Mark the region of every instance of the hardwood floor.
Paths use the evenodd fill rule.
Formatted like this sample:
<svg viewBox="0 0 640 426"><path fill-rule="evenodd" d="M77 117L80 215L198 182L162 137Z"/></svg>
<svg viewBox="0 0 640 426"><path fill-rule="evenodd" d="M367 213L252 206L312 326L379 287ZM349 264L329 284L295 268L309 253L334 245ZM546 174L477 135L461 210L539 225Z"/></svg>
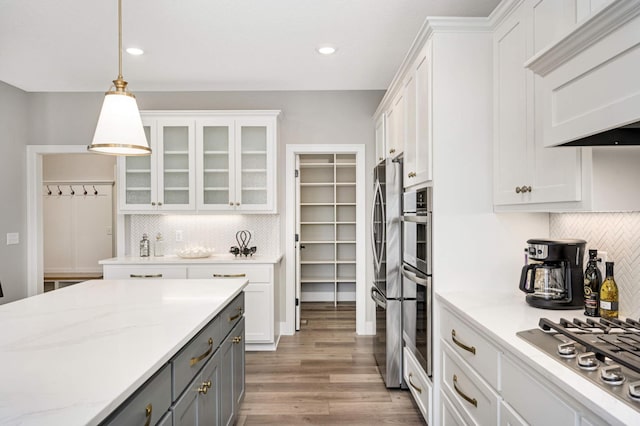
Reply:
<svg viewBox="0 0 640 426"><path fill-rule="evenodd" d="M301 331L294 336L282 336L276 352L246 352L246 390L244 402L241 406L237 425L383 425L426 425L408 390L387 390L376 366L372 348L372 337L356 336L355 331L355 304L341 303L335 309L332 303L305 303L302 308L301 320Z"/></svg>

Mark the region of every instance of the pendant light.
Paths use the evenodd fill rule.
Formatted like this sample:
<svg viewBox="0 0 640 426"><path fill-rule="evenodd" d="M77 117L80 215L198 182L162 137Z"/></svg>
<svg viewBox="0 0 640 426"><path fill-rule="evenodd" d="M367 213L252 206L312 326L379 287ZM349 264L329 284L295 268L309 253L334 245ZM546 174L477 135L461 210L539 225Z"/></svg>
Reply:
<svg viewBox="0 0 640 426"><path fill-rule="evenodd" d="M113 85L105 96L92 143L87 149L91 152L114 155L148 155L152 153L145 134L135 96L127 90L127 84L122 75L122 0L118 0L118 59L119 67L117 79L113 81Z"/></svg>

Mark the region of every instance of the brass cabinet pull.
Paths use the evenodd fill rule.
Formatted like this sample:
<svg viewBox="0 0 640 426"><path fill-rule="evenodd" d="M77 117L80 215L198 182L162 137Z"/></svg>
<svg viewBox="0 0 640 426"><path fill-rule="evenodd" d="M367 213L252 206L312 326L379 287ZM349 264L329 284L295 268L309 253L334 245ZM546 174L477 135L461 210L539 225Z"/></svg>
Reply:
<svg viewBox="0 0 640 426"><path fill-rule="evenodd" d="M241 203L240 202L236 202L235 206L236 204L236 206L240 206Z"/></svg>
<svg viewBox="0 0 640 426"><path fill-rule="evenodd" d="M243 310L243 308L242 307L238 307L237 309L239 312L239 313L231 317L230 316L228 322L232 322L237 319L241 316L242 316Z"/></svg>
<svg viewBox="0 0 640 426"><path fill-rule="evenodd" d="M215 274L214 272L213 277L216 278L239 278L246 277L246 273L234 274Z"/></svg>
<svg viewBox="0 0 640 426"><path fill-rule="evenodd" d="M454 329L452 329L451 336L452 336L452 340L456 345L469 352L470 352L475 355L476 354L476 350L475 346L468 346L456 339L456 333Z"/></svg>
<svg viewBox="0 0 640 426"><path fill-rule="evenodd" d="M525 185L521 187L516 187L515 190L516 193L521 193L532 192L532 187L530 186Z"/></svg>
<svg viewBox="0 0 640 426"><path fill-rule="evenodd" d="M208 390L208 388L204 383L197 389L199 393L203 394L207 394Z"/></svg>
<svg viewBox="0 0 640 426"><path fill-rule="evenodd" d="M152 206L156 206L156 203L155 202L151 202L151 203Z"/></svg>
<svg viewBox="0 0 640 426"><path fill-rule="evenodd" d="M229 204L231 206L235 205L234 204L234 203L230 201Z"/></svg>
<svg viewBox="0 0 640 426"><path fill-rule="evenodd" d="M211 388L212 384L211 380L207 380L205 383L204 381L202 385L205 386L209 388Z"/></svg>
<svg viewBox="0 0 640 426"><path fill-rule="evenodd" d="M422 388L419 387L414 384L413 383L411 379L412 377L412 373L409 373L409 383L417 392L421 394L422 392Z"/></svg>
<svg viewBox="0 0 640 426"><path fill-rule="evenodd" d="M162 202L158 202L158 206L162 206L164 204Z"/></svg>
<svg viewBox="0 0 640 426"><path fill-rule="evenodd" d="M145 408L145 426L149 426L152 416L152 405L150 402Z"/></svg>
<svg viewBox="0 0 640 426"><path fill-rule="evenodd" d="M242 340L242 336L235 336L234 338L233 336L232 342L238 344L236 343L240 343Z"/></svg>
<svg viewBox="0 0 640 426"><path fill-rule="evenodd" d="M409 172L408 175L409 178L413 178L416 177L417 174L414 172Z"/></svg>
<svg viewBox="0 0 640 426"><path fill-rule="evenodd" d="M194 357L190 359L190 366L192 366L196 364L207 357L212 351L213 349L213 339L209 337L208 342L209 347L207 351L201 355L197 357Z"/></svg>
<svg viewBox="0 0 640 426"><path fill-rule="evenodd" d="M161 273L159 274L130 274L130 278L162 278L163 276L163 274Z"/></svg>
<svg viewBox="0 0 640 426"><path fill-rule="evenodd" d="M389 150L389 153L392 154L396 152L397 151L393 148Z"/></svg>
<svg viewBox="0 0 640 426"><path fill-rule="evenodd" d="M459 395L464 399L475 407L479 406L478 405L477 401L475 398L471 398L468 396L457 387L457 377L454 373L453 378L453 382L454 388Z"/></svg>

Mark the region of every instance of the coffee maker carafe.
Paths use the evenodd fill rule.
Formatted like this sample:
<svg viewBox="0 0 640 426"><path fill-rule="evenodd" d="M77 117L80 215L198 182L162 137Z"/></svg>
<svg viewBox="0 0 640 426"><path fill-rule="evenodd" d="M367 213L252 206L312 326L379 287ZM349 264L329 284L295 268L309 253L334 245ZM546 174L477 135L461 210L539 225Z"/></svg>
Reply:
<svg viewBox="0 0 640 426"><path fill-rule="evenodd" d="M552 240L548 239L529 239L526 251L529 261L522 269L519 288L527 294L526 301L530 306L547 309L579 309L584 307L583 278L583 260L585 251L586 241L577 239Z"/></svg>

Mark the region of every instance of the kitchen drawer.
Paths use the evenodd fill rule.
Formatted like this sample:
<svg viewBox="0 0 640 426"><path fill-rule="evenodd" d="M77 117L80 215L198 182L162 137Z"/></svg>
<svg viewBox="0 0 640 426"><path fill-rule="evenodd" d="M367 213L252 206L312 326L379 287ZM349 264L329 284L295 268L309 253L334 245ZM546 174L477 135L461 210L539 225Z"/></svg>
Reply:
<svg viewBox="0 0 640 426"><path fill-rule="evenodd" d="M219 316L220 320L220 332L221 340L223 340L235 325L239 322L243 315L245 308L244 297L244 293L240 293L233 301L226 306Z"/></svg>
<svg viewBox="0 0 640 426"><path fill-rule="evenodd" d="M527 424L513 408L503 400L500 404L500 426L527 426Z"/></svg>
<svg viewBox="0 0 640 426"><path fill-rule="evenodd" d="M142 279L146 278L151 279L187 279L187 269L183 266L146 265L103 265L103 271L104 279L127 279L138 278Z"/></svg>
<svg viewBox="0 0 640 426"><path fill-rule="evenodd" d="M171 405L171 370L167 364L156 374L150 379L129 399L118 408L115 412L104 424L109 425L125 426L129 425L136 426L147 424L156 425L165 416ZM146 423L147 417L150 417L150 421Z"/></svg>
<svg viewBox="0 0 640 426"><path fill-rule="evenodd" d="M506 402L529 424L546 424L571 425L576 424L577 413L567 405L547 386L542 385L518 367L510 357L502 356L502 394Z"/></svg>
<svg viewBox="0 0 640 426"><path fill-rule="evenodd" d="M225 264L221 265L193 266L188 267L187 275L189 279L206 278L246 278L250 283L259 282L268 283L272 281L272 267L263 265L250 265L243 263L244 264L230 265Z"/></svg>
<svg viewBox="0 0 640 426"><path fill-rule="evenodd" d="M458 317L446 309L441 309L441 329L441 338L451 345L457 354L461 357L495 389L499 389L498 384L498 373L499 351L495 346L485 339L479 333Z"/></svg>
<svg viewBox="0 0 640 426"><path fill-rule="evenodd" d="M218 315L175 356L171 362L173 381L172 395L174 402L220 345L223 337L221 326L221 320L222 316Z"/></svg>
<svg viewBox="0 0 640 426"><path fill-rule="evenodd" d="M463 418L458 412L455 408L452 403L444 392L441 392L440 395L442 423L443 426L466 426L467 424Z"/></svg>
<svg viewBox="0 0 640 426"><path fill-rule="evenodd" d="M432 404L432 383L421 366L419 364L410 350L405 347L403 350L403 376L427 424L431 424Z"/></svg>
<svg viewBox="0 0 640 426"><path fill-rule="evenodd" d="M443 353L442 366L442 386L449 396L455 407L472 423L480 425L493 425L497 424L500 397L476 371L472 370L448 343L442 342Z"/></svg>
<svg viewBox="0 0 640 426"><path fill-rule="evenodd" d="M157 426L172 426L173 424L173 419L172 412L168 411L160 420L156 425Z"/></svg>

